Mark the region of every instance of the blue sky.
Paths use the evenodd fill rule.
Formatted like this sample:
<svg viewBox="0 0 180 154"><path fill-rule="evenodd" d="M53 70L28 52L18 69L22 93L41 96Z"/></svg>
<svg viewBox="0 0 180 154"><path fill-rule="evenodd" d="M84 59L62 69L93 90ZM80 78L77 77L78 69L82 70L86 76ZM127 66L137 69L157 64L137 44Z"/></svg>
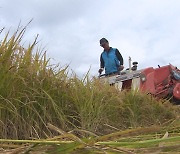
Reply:
<svg viewBox="0 0 180 154"><path fill-rule="evenodd" d="M180 0L95 0L28 0L24 1L20 0L0 0L0 28L5 27L4 34L10 29L12 31L16 29L20 21L22 25L26 25L33 17L32 23L29 26L23 40L25 42L32 42L36 35L39 34L40 46L45 47L49 58L52 58L52 63L57 64L58 62L62 66L69 64L71 69L80 76L87 73L90 67L90 75L98 75L99 63L99 59L102 49L99 45L99 39L106 37L109 41L111 47L118 48L124 58L124 63L125 67L128 67L128 58L130 55L133 61L138 61L139 69L147 67L154 67L166 65L170 63L180 68L180 42ZM1 40L3 35L0 35Z"/></svg>

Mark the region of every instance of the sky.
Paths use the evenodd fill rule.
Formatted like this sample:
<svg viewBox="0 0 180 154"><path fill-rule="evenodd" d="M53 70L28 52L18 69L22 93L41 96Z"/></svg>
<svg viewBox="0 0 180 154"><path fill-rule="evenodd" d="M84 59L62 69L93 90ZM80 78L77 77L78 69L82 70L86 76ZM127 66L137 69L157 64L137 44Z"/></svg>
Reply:
<svg viewBox="0 0 180 154"><path fill-rule="evenodd" d="M170 63L180 68L180 0L0 0L0 29L5 27L4 34L9 30L15 31L20 23L24 27L32 18L33 20L28 27L24 37L23 42L32 43L38 33L39 35L39 41L38 45L46 50L52 64L60 64L61 67L69 65L69 69L73 70L80 77L85 75L90 69L90 75L97 76L100 65L100 55L103 50L99 44L99 40L104 37L109 41L110 46L119 50L123 57L125 69L128 67L128 60L130 55L132 61L138 61L138 68L141 69L148 67L154 67L166 65ZM0 40L2 40L3 35L0 35Z"/></svg>

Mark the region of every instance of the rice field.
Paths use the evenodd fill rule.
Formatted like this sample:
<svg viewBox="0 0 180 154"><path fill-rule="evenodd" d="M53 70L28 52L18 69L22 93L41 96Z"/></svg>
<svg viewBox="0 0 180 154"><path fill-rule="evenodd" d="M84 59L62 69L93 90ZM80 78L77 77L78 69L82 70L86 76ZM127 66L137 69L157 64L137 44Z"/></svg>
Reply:
<svg viewBox="0 0 180 154"><path fill-rule="evenodd" d="M113 87L108 85L102 85L96 77L91 78L88 72L83 78L78 78L76 74L69 71L69 67L62 67L50 64L50 60L43 51L38 48L38 37L36 37L33 43L26 48L23 47L22 42L23 36L25 35L26 27L19 29L11 36L8 32L5 37L0 39L0 153L53 153L152 153L156 152L161 153L176 152L180 152L180 122L179 118L180 108L171 104L168 100L157 100L151 96L140 93L137 91L119 91ZM0 33L4 33L2 29Z"/></svg>

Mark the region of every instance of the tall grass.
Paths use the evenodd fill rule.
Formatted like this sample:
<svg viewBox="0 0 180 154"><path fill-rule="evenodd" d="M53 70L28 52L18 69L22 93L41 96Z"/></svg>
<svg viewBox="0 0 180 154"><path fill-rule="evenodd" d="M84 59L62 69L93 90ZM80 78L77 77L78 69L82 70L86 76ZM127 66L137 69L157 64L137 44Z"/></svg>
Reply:
<svg viewBox="0 0 180 154"><path fill-rule="evenodd" d="M33 56L33 50L36 44L36 40L26 49L22 48L20 44L21 39L24 35L25 29L24 29L18 33L16 33L8 39L8 33L2 42L0 48L0 55L1 53L0 62L0 99L0 103L1 111L0 109L1 131L4 138L10 137L15 138L24 138L35 137L40 138L41 135L52 135L46 126L47 122L57 122L62 128L66 127L64 122L65 117L62 110L61 105L61 100L62 94L59 95L60 91L59 82L57 78L61 74L66 77L63 71L56 73L53 69L48 67L49 59L46 59L45 53L41 54L37 51Z"/></svg>
<svg viewBox="0 0 180 154"><path fill-rule="evenodd" d="M135 91L125 92L127 91L120 92L113 87L99 83L98 79L90 79L88 74L82 79L78 78L75 74L68 74L68 67L60 68L49 64L49 60L46 56L46 53L43 53L36 48L37 38L35 40L28 48L23 48L21 41L27 27L16 32L11 36L7 33L4 39L2 39L0 46L0 138L22 139L43 138L52 137L58 134L57 132L50 129L47 124L50 123L66 131L73 131L79 135L85 136L90 132L98 135L105 134L115 131L133 127L133 128L141 126L159 125L172 119L175 119L177 115L171 105L165 105L148 96Z"/></svg>

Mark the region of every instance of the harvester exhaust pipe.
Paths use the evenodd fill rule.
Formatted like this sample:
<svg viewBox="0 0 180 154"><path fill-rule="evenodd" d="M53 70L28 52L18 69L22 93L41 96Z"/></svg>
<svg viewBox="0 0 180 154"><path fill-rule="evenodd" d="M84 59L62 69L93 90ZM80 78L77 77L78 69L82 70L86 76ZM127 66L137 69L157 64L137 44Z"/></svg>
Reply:
<svg viewBox="0 0 180 154"><path fill-rule="evenodd" d="M129 72L134 71L138 70L137 69L137 66L138 62L133 62L132 64L132 60L130 56L129 57L129 68L125 70L129 70ZM133 66L132 67L132 65L133 65Z"/></svg>
<svg viewBox="0 0 180 154"><path fill-rule="evenodd" d="M132 62L130 55L129 57L129 72L133 71L131 69L131 60Z"/></svg>

